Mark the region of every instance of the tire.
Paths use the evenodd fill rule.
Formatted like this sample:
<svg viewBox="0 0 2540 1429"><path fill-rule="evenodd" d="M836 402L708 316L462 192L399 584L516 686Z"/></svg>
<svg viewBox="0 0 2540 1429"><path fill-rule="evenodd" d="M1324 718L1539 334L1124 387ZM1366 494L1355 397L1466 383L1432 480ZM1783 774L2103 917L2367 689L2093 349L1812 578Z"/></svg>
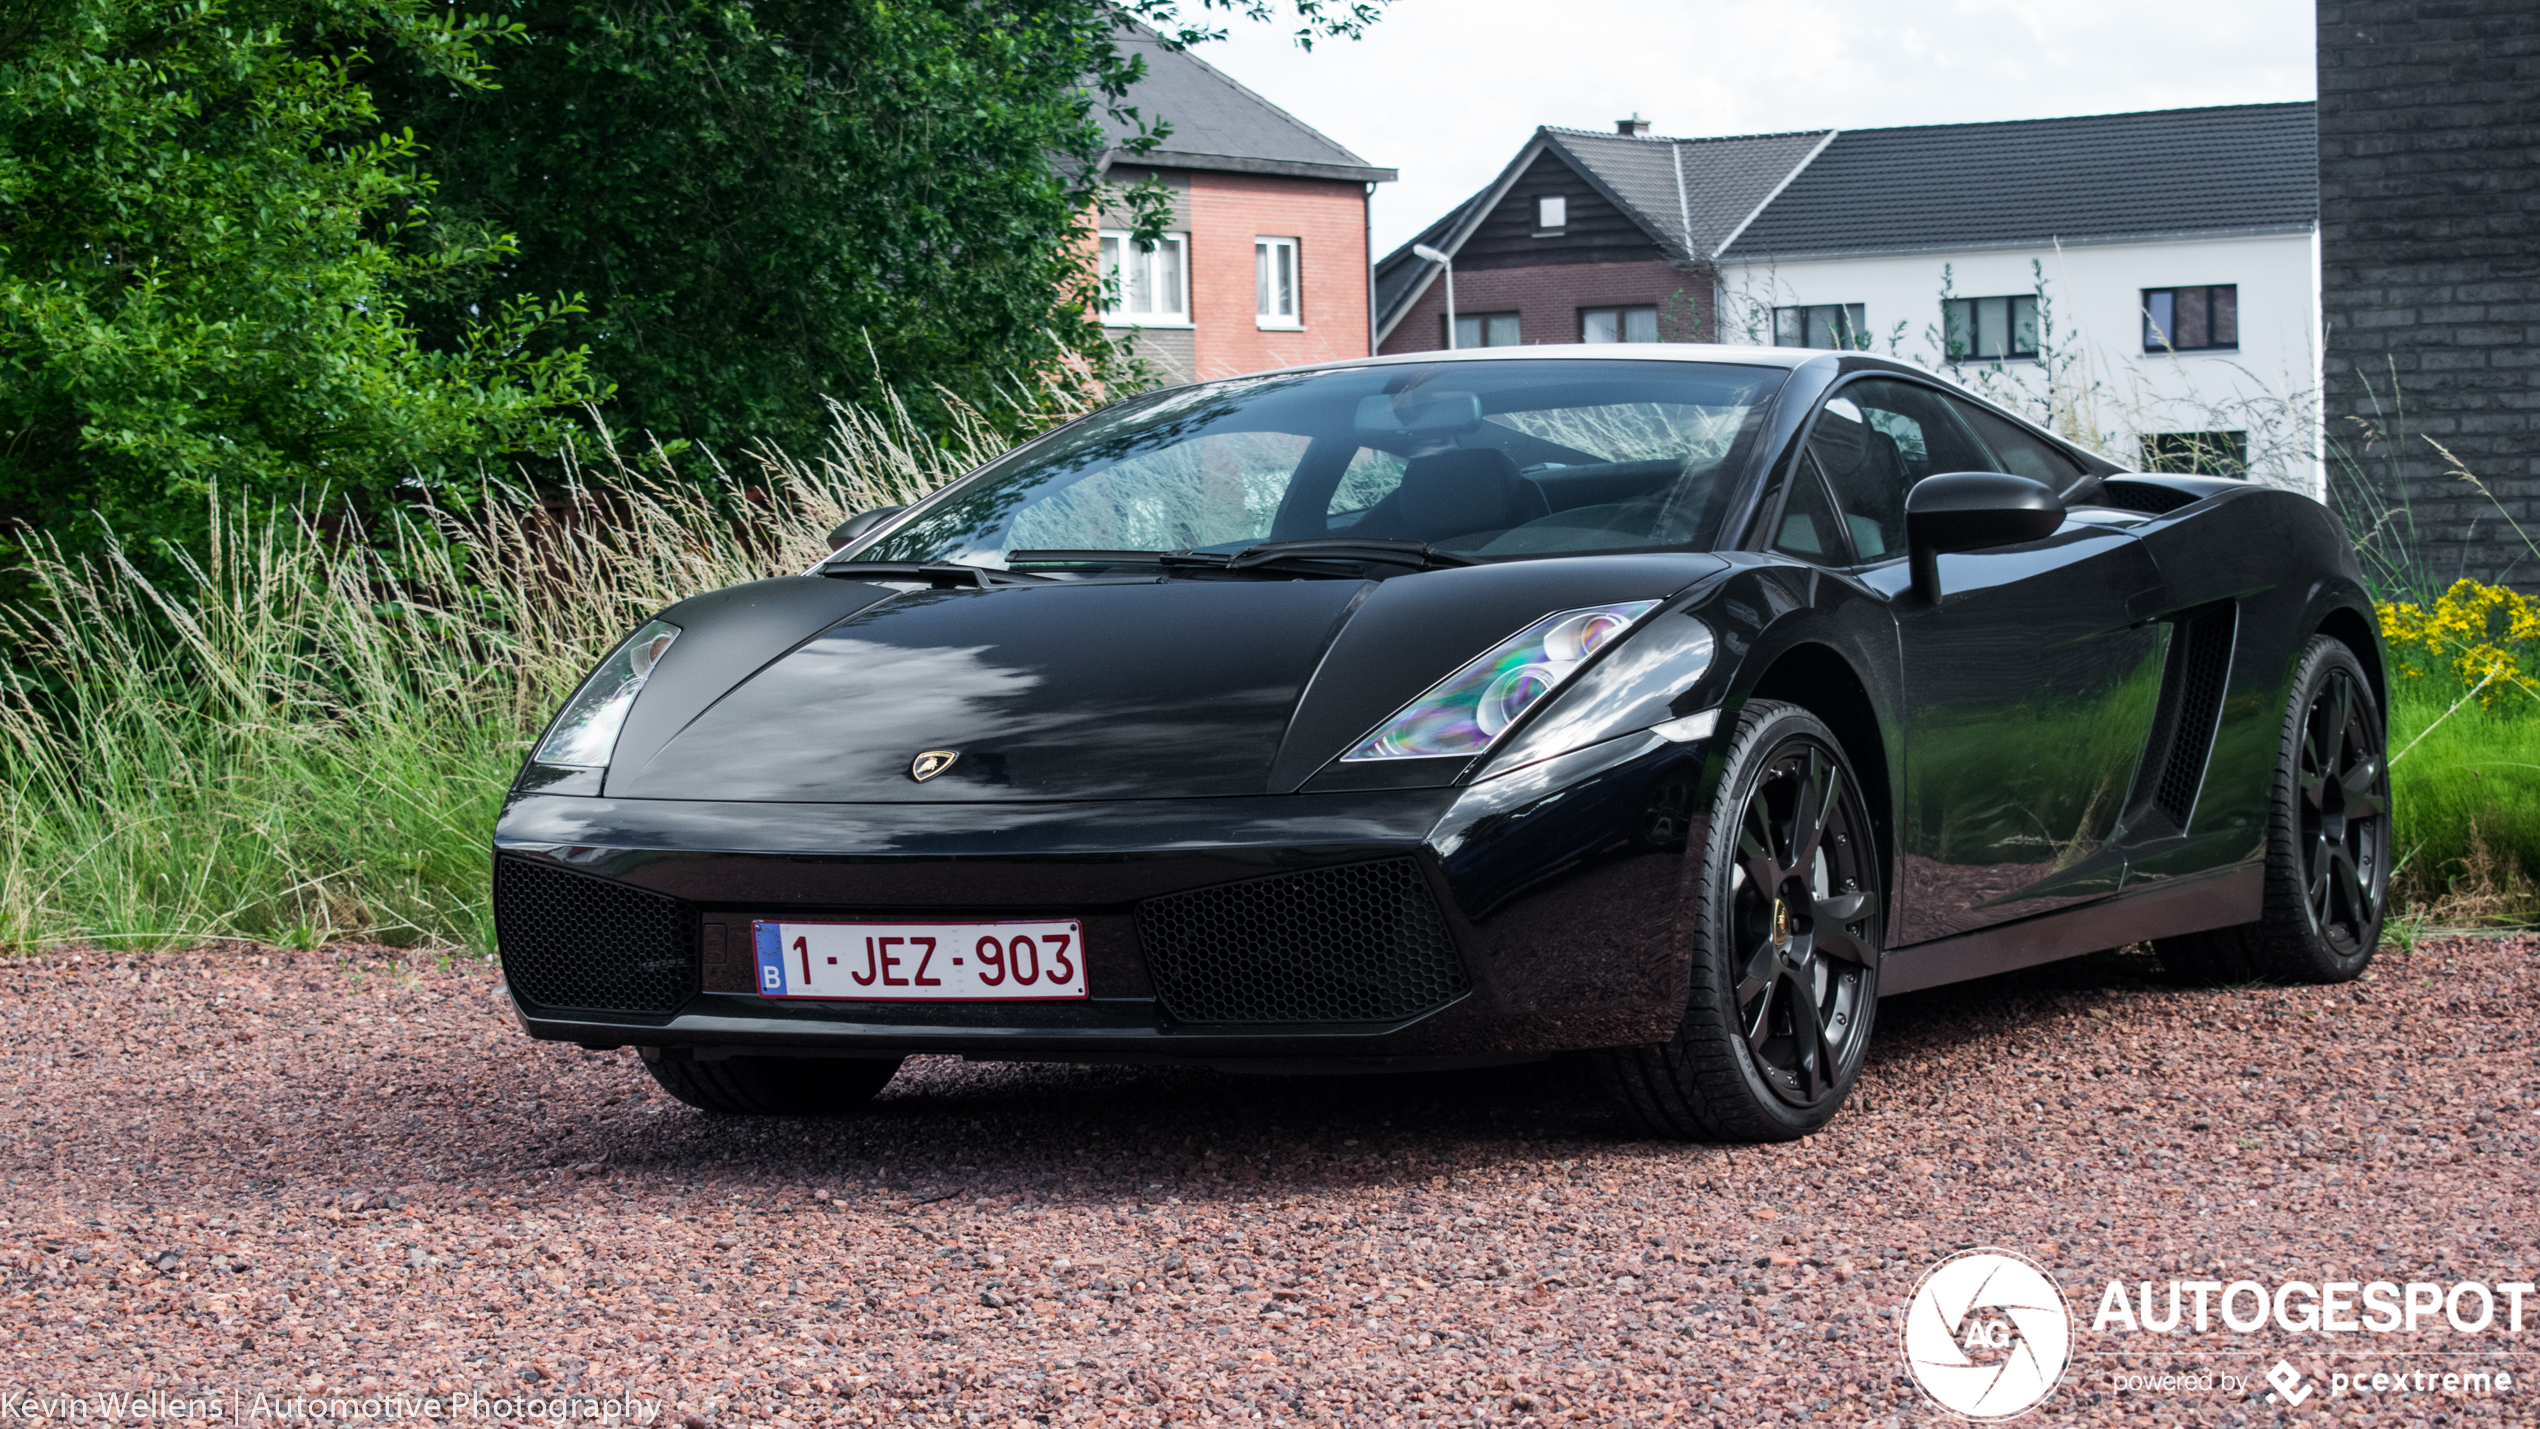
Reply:
<svg viewBox="0 0 2540 1429"><path fill-rule="evenodd" d="M2386 724L2362 663L2344 642L2324 635L2312 638L2298 662L2283 725L2282 748L2271 800L2261 918L2247 924L2156 941L2155 949L2165 969L2183 980L2210 985L2258 982L2325 984L2352 980L2368 966L2379 940L2388 896L2391 839Z"/></svg>
<svg viewBox="0 0 2540 1429"><path fill-rule="evenodd" d="M1759 701L1748 704L1731 735L1717 792L1687 847L1695 868L1691 987L1685 1016L1673 1040L1658 1045L1609 1049L1594 1055L1602 1080L1656 1135L1742 1143L1788 1141L1807 1135L1831 1120L1858 1078L1875 1014L1883 914L1881 860L1857 779L1830 729L1793 704ZM1816 808L1813 838L1803 813Z"/></svg>
<svg viewBox="0 0 2540 1429"><path fill-rule="evenodd" d="M824 1116L849 1113L864 1107L895 1075L902 1059L739 1057L716 1061L674 1061L666 1056L643 1062L657 1084L676 1099L699 1110L722 1115Z"/></svg>

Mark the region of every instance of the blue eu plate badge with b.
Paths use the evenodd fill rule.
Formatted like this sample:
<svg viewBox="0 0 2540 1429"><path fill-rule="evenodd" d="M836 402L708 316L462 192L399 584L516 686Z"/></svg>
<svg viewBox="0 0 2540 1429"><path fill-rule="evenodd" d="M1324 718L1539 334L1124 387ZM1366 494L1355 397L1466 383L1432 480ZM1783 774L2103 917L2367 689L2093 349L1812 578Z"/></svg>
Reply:
<svg viewBox="0 0 2540 1429"><path fill-rule="evenodd" d="M760 922L753 928L759 989L763 994L781 996L787 991L781 930L779 926Z"/></svg>

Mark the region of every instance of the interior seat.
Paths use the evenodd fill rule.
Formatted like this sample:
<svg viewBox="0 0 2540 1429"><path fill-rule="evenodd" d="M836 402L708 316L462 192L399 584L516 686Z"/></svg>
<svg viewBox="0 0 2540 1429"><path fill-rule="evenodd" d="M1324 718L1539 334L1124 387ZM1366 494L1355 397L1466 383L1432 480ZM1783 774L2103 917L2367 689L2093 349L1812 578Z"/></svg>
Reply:
<svg viewBox="0 0 2540 1429"><path fill-rule="evenodd" d="M1411 458L1397 489L1371 510L1363 528L1392 536L1435 543L1466 537L1475 545L1508 529L1550 514L1550 505L1538 487L1524 478L1512 457L1497 448L1453 448Z"/></svg>

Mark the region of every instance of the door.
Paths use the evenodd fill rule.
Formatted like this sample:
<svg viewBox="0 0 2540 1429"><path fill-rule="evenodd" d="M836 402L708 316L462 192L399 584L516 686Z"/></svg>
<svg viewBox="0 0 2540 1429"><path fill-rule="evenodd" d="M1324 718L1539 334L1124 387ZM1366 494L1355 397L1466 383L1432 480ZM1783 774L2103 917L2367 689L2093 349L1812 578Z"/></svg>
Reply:
<svg viewBox="0 0 2540 1429"><path fill-rule="evenodd" d="M1800 478L1824 481L1821 543L1847 545L1864 581L1887 597L1896 624L1905 686L1904 805L1898 816L1899 885L1894 940L1900 946L1963 932L2113 893L2123 883L2124 859L2109 848L2153 723L2167 627L2144 620L2161 607L2158 571L2138 541L2120 527L2077 517L2040 543L1939 557L1943 597L1936 605L1913 591L1907 569L1903 498L1913 483L1928 475L1969 469L2079 479L2069 458L2005 420L1920 383L1878 376L1848 383L1827 400L1813 425Z"/></svg>

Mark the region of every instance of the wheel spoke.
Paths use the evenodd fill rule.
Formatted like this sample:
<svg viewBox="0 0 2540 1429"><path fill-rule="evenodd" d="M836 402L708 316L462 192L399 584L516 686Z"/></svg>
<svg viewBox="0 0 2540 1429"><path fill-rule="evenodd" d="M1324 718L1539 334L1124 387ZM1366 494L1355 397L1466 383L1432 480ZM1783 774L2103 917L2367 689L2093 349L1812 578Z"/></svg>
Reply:
<svg viewBox="0 0 2540 1429"><path fill-rule="evenodd" d="M1736 1004L1741 1010L1766 989L1779 970L1778 961L1771 943L1767 942L1751 955L1742 974L1735 993Z"/></svg>
<svg viewBox="0 0 2540 1429"><path fill-rule="evenodd" d="M1876 965L1876 953L1864 939L1842 924L1836 923L1820 916L1812 937L1812 944L1816 950L1862 967L1870 967Z"/></svg>
<svg viewBox="0 0 2540 1429"><path fill-rule="evenodd" d="M1815 919L1841 924L1857 922L1865 915L1872 901L1871 895L1864 891L1833 895L1815 901L1811 914Z"/></svg>
<svg viewBox="0 0 2540 1429"><path fill-rule="evenodd" d="M1746 1016L1745 1037L1749 1047L1760 1058L1765 1044L1770 1038L1772 1005L1775 989L1782 986L1783 979L1777 976L1766 980L1750 1015Z"/></svg>
<svg viewBox="0 0 2540 1429"><path fill-rule="evenodd" d="M1768 899L1776 896L1785 872L1770 845L1768 815L1760 791L1749 807L1740 833L1739 850L1748 880L1760 895Z"/></svg>
<svg viewBox="0 0 2540 1429"><path fill-rule="evenodd" d="M2372 817L2382 812L2384 803L2379 787L2384 766L2378 755L2364 753L2359 755L2353 769L2339 776L2338 780L2345 794L2345 811L2350 820Z"/></svg>
<svg viewBox="0 0 2540 1429"><path fill-rule="evenodd" d="M2350 724L2354 717L2352 684L2341 671L2332 675L2330 686L2333 701L2330 722L2330 743L2328 758L2322 767L2322 774L2336 778L2346 761L2350 742Z"/></svg>
<svg viewBox="0 0 2540 1429"><path fill-rule="evenodd" d="M1807 757L1807 770L1793 814L1789 871L1805 873L1811 869L1841 790L1842 781L1834 766L1820 751L1810 748Z"/></svg>
<svg viewBox="0 0 2540 1429"><path fill-rule="evenodd" d="M1785 995L1791 1006L1794 1055L1802 1095L1810 1102L1822 1097L1833 1074L1833 1059L1811 979L1795 975L1785 980Z"/></svg>
<svg viewBox="0 0 2540 1429"><path fill-rule="evenodd" d="M2316 920L2324 924L2327 918L2331 879L2334 871L2329 850L2331 842L2322 834L2314 838L2309 861L2309 875L2306 892Z"/></svg>
<svg viewBox="0 0 2540 1429"><path fill-rule="evenodd" d="M2339 843L2333 850L2334 883L2337 892L2342 895L2358 938L2369 921L2369 894L2361 872L2349 850Z"/></svg>

